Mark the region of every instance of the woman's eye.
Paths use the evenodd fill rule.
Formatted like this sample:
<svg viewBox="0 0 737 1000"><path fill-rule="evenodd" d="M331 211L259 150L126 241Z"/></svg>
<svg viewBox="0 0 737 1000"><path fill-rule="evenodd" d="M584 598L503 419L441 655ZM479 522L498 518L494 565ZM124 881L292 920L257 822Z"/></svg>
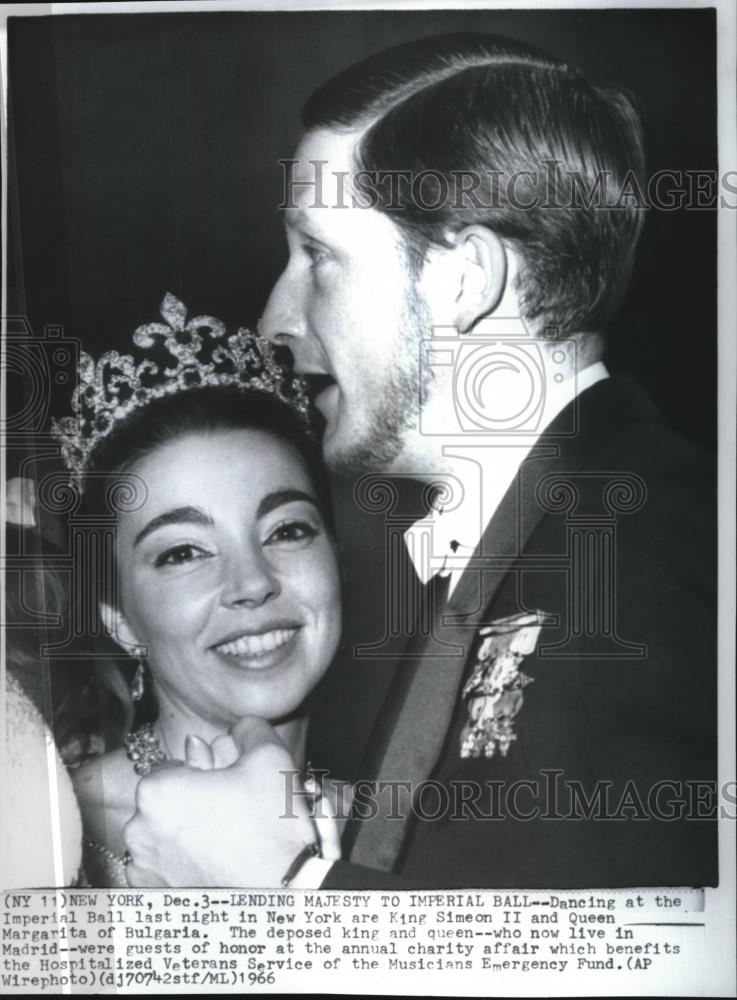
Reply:
<svg viewBox="0 0 737 1000"><path fill-rule="evenodd" d="M266 540L265 544L269 545L281 543L297 542L312 538L318 535L318 529L308 522L298 521L293 521L282 524L278 526L271 532Z"/></svg>
<svg viewBox="0 0 737 1000"><path fill-rule="evenodd" d="M166 566L178 566L209 557L209 553L197 546L189 544L183 544L171 548L162 553L155 559L155 567Z"/></svg>

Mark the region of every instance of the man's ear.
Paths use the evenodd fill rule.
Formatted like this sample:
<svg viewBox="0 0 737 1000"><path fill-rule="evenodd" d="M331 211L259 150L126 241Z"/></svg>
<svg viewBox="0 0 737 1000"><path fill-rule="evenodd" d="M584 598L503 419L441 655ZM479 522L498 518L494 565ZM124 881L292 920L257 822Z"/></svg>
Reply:
<svg viewBox="0 0 737 1000"><path fill-rule="evenodd" d="M457 325L460 333L467 333L476 323L494 310L502 299L506 286L508 272L506 247L503 242L491 229L478 223L466 227L456 234L456 251L462 255L462 268L460 285L456 299L457 313Z"/></svg>
<svg viewBox="0 0 737 1000"><path fill-rule="evenodd" d="M108 634L126 653L131 653L134 647L140 646L141 644L121 611L113 606L101 601L99 605L102 622Z"/></svg>

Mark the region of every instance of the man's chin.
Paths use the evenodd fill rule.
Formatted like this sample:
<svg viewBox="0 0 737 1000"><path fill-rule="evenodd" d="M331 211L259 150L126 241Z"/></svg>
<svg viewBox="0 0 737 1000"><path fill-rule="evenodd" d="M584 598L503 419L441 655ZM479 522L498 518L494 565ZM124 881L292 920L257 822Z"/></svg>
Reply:
<svg viewBox="0 0 737 1000"><path fill-rule="evenodd" d="M334 429L328 426L322 443L324 461L331 472L337 476L352 477L370 473L391 473L402 448L400 442L373 434L362 437L355 434L341 434L339 426Z"/></svg>
<svg viewBox="0 0 737 1000"><path fill-rule="evenodd" d="M343 477L354 476L369 470L362 466L360 456L355 455L353 449L342 448L328 440L324 437L322 442L324 462L332 474Z"/></svg>

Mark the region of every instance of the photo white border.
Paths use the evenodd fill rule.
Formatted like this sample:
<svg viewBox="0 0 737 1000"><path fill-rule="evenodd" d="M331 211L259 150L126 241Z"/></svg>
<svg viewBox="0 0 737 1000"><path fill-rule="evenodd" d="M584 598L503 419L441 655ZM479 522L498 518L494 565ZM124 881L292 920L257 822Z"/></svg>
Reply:
<svg viewBox="0 0 737 1000"><path fill-rule="evenodd" d="M657 0L636 4L623 0L595 0L560 2L537 0L475 3L470 0L396 0L392 3L292 1L270 2L238 0L227 2L150 2L24 4L11 2L0 7L0 66L2 70L2 120L1 124L2 182L2 260L7 262L7 17L84 14L293 11L349 10L448 10L469 9L502 10L602 9L634 11L715 8L717 15L718 148L718 176L737 168L737 7L732 0L692 0L688 2ZM718 366L719 570L719 684L718 707L719 745L719 787L735 779L735 632L737 533L735 523L737 504L737 336L737 213L734 208L718 207ZM724 816L719 822L719 888L706 888L705 969L703 996L737 996L737 935L735 931L735 888L737 881L737 822ZM4 731L5 709L5 631L0 627L0 733ZM0 429L0 483L5 483L4 421ZM2 306L3 328L7 311L7 277L5 267L2 274ZM5 358L0 364L0 393L5 401ZM0 579L0 626L4 616L4 579ZM5 533L0 534L0 565L5 559ZM574 983L567 979L569 995ZM0 504L5 504L3 486Z"/></svg>

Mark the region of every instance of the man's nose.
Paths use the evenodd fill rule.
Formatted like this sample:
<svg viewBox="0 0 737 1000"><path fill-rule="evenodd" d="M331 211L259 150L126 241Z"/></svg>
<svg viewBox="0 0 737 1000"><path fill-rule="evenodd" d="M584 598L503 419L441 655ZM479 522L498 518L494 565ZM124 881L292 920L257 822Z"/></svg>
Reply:
<svg viewBox="0 0 737 1000"><path fill-rule="evenodd" d="M244 606L257 607L279 595L281 588L278 577L273 568L259 548L251 551L234 553L227 561L225 578L222 589L222 603L229 607Z"/></svg>
<svg viewBox="0 0 737 1000"><path fill-rule="evenodd" d="M291 277L287 268L277 281L269 297L258 327L259 333L273 343L282 346L290 346L295 340L304 336L305 329L304 316L301 304L301 297L297 284Z"/></svg>

